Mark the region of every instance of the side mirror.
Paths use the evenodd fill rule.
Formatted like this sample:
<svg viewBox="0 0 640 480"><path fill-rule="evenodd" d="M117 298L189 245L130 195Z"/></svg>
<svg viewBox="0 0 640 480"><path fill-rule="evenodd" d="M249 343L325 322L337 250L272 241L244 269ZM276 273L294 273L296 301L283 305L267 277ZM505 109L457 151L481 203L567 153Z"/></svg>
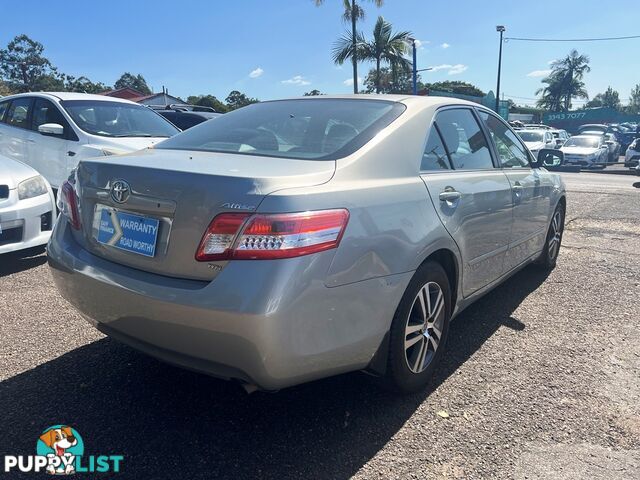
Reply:
<svg viewBox="0 0 640 480"><path fill-rule="evenodd" d="M54 123L47 123L39 126L38 130L42 135L55 136L60 136L64 135L64 128L62 125Z"/></svg>
<svg viewBox="0 0 640 480"><path fill-rule="evenodd" d="M564 164L564 154L562 151L554 149L541 149L538 153L536 161L532 164L532 168L551 167L555 167Z"/></svg>

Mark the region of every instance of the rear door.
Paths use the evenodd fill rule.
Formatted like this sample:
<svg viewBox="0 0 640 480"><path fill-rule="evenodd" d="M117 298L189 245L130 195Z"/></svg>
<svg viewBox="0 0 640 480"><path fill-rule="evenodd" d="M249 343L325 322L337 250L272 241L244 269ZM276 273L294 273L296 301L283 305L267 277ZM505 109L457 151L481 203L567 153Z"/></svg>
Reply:
<svg viewBox="0 0 640 480"><path fill-rule="evenodd" d="M510 270L541 250L546 236L548 216L550 211L550 201L552 185L549 179L540 174L539 170L531 168L530 163L532 159L528 150L515 133L498 116L481 109L478 113L492 140L500 166L509 180L511 186L513 199L513 214L514 220L509 243L509 251L505 263L505 272Z"/></svg>
<svg viewBox="0 0 640 480"><path fill-rule="evenodd" d="M53 188L59 188L69 174L68 162L71 155L75 155L73 146L77 143L78 138L58 108L49 100L42 98L36 98L34 102L31 126L31 132L27 148L27 154L33 167L41 173L51 184ZM48 123L55 123L63 126L64 132L63 136L41 134L38 130L39 125Z"/></svg>
<svg viewBox="0 0 640 480"><path fill-rule="evenodd" d="M455 107L439 111L430 130L421 166L421 175L434 205L445 227L459 247L463 262L463 281L462 290L465 297L499 278L504 270L504 261L508 248L512 219L512 197L510 184L502 170L495 167L487 140L472 109Z"/></svg>
<svg viewBox="0 0 640 480"><path fill-rule="evenodd" d="M0 154L25 163L30 164L27 154L27 141L29 137L29 126L31 111L32 97L19 97L12 100L5 114L4 122L0 127L1 136L0 141Z"/></svg>

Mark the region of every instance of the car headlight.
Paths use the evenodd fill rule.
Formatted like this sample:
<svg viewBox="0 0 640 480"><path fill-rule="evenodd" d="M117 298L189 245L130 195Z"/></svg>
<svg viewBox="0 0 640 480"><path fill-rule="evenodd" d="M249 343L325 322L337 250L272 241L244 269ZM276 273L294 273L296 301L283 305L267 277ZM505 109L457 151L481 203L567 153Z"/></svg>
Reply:
<svg viewBox="0 0 640 480"><path fill-rule="evenodd" d="M22 200L35 197L40 195L47 194L47 189L46 182L42 176L39 175L25 180L18 184L18 196L19 200Z"/></svg>

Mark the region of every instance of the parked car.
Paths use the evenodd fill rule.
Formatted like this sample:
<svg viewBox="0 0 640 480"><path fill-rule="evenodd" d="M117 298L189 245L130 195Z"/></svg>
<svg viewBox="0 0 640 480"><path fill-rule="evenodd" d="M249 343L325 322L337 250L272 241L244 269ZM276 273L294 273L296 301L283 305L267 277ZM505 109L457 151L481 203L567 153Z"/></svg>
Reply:
<svg viewBox="0 0 640 480"><path fill-rule="evenodd" d="M580 126L578 130L581 135L585 132L593 132L597 131L603 134L610 133L614 135L621 147L621 151L625 151L633 140L634 138L634 133L627 131L624 127L620 128L618 125L596 124L586 124L581 126Z"/></svg>
<svg viewBox="0 0 640 480"><path fill-rule="evenodd" d="M525 144L533 154L533 155L537 157L539 151L543 149L556 148L556 142L551 130L540 130L527 129L518 131L518 134Z"/></svg>
<svg viewBox="0 0 640 480"><path fill-rule="evenodd" d="M583 131L580 135L595 136L602 137L602 139L608 148L608 152L607 163L612 163L616 162L620 155L620 151L621 147L616 139L615 135L611 133L607 133L603 134L599 131Z"/></svg>
<svg viewBox="0 0 640 480"><path fill-rule="evenodd" d="M131 154L80 161L74 180L64 184L60 217L47 251L52 275L62 295L105 334L169 362L242 383L249 389L273 390L347 371L368 370L403 392L423 388L442 357L450 321L465 307L534 260L550 270L555 265L562 236L565 207L565 187L560 177L541 168L522 141L500 117L480 105L452 98L384 95L345 97L319 97L263 102L239 109L184 132L148 150Z"/></svg>
<svg viewBox="0 0 640 480"><path fill-rule="evenodd" d="M542 130L553 130L553 127L543 124L525 124L524 127L525 129Z"/></svg>
<svg viewBox="0 0 640 480"><path fill-rule="evenodd" d="M603 135L576 135L568 139L560 149L564 153L565 163L571 165L579 165L585 168L605 168L608 160L609 152L608 145L605 143Z"/></svg>
<svg viewBox="0 0 640 480"><path fill-rule="evenodd" d="M569 137L569 135L566 130L558 129L554 130L550 130L554 138L556 144L555 148L560 148L566 141Z"/></svg>
<svg viewBox="0 0 640 480"><path fill-rule="evenodd" d="M640 165L640 138L636 138L628 148L626 152L625 157L624 166L628 168L637 170Z"/></svg>
<svg viewBox="0 0 640 480"><path fill-rule="evenodd" d="M33 167L48 180L54 189L58 189L79 161L85 158L125 153L148 147L179 132L177 128L161 116L141 105L125 100L99 95L60 92L62 93L31 93L6 96L0 102L0 154L23 162Z"/></svg>
<svg viewBox="0 0 640 480"><path fill-rule="evenodd" d="M164 117L181 130L186 130L205 121L215 118L222 114L215 112L212 108L187 105L170 105L166 106L152 107L155 111Z"/></svg>
<svg viewBox="0 0 640 480"><path fill-rule="evenodd" d="M43 247L50 238L55 218L55 205L53 192L47 181L32 168L20 162L0 155L0 254L37 247Z"/></svg>

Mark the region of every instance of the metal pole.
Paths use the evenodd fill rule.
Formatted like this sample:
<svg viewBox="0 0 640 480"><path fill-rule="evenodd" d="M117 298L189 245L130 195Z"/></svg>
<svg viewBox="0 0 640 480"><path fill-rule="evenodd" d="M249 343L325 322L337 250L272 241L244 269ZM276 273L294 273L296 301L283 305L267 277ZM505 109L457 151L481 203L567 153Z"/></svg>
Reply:
<svg viewBox="0 0 640 480"><path fill-rule="evenodd" d="M413 79L412 77L413 85L413 95L417 95L417 55L416 42L414 38L412 41L413 67Z"/></svg>
<svg viewBox="0 0 640 480"><path fill-rule="evenodd" d="M357 57L357 43L356 12L357 5L356 4L356 0L351 0L351 12L352 34L352 42L353 54L352 58L353 74L353 88L354 94L358 94L358 86Z"/></svg>
<svg viewBox="0 0 640 480"><path fill-rule="evenodd" d="M503 38L504 26L498 26L497 29L500 34L499 56L498 65L497 81L496 94L496 100L495 109L496 113L499 113L500 99L500 86L501 68L502 54Z"/></svg>

